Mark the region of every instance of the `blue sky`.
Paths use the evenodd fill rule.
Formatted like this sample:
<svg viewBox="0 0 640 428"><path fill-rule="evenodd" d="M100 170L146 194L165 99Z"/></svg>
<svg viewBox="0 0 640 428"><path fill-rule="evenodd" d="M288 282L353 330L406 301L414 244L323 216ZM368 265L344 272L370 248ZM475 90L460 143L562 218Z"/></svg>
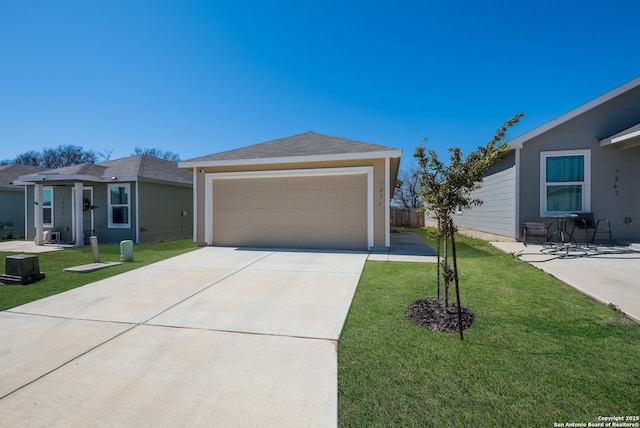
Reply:
<svg viewBox="0 0 640 428"><path fill-rule="evenodd" d="M404 163L411 162L414 148L427 136L430 147L442 152L449 146L460 146L465 153L490 140L495 130L512 115L522 111L526 117L509 132L512 138L548 121L640 75L640 2L633 0L543 0L534 2L433 0L384 2L359 1L135 1L65 1L0 0L0 159L10 159L26 151L71 144L99 152L112 151L111 159L130 155L135 146L171 150L186 159L311 131L403 149Z"/></svg>

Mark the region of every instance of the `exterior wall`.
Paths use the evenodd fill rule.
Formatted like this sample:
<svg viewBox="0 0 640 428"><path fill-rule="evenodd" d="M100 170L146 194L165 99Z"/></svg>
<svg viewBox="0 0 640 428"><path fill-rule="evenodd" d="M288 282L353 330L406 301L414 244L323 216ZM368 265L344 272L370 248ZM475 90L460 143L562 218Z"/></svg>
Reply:
<svg viewBox="0 0 640 428"><path fill-rule="evenodd" d="M204 192L205 182L204 175L208 173L252 171L284 170L295 169L333 168L363 166L373 166L374 170L374 208L373 219L374 227L374 247L386 247L386 215L385 211L386 205L384 199L386 181L385 176L385 159L372 159L366 160L319 162L260 165L217 167L196 167L197 175L195 182L197 186L197 229L195 239L196 243L202 243L206 242L204 230L205 214L204 201L205 197Z"/></svg>
<svg viewBox="0 0 640 428"><path fill-rule="evenodd" d="M483 180L482 187L472 193L472 197L482 200L483 204L463 211L453 216L454 223L459 227L513 238L517 236L516 197L517 178L516 173L516 155L514 151L510 151L505 155L504 159L496 164L488 171ZM431 222L435 221L431 215L427 212L426 219Z"/></svg>
<svg viewBox="0 0 640 428"><path fill-rule="evenodd" d="M140 225L139 238L140 243L191 238L193 234L193 189L189 186L172 186L164 184L145 182L139 182L139 221ZM185 212L186 216L181 215Z"/></svg>
<svg viewBox="0 0 640 428"><path fill-rule="evenodd" d="M136 218L135 214L136 206L136 187L135 182L131 182L131 227L120 229L108 228L108 212L107 185L103 183L87 183L83 185L93 187L93 209L94 229L100 243L116 243L128 238L136 242ZM50 185L53 187L54 223L53 227L44 229L59 231L61 240L68 242L73 242L72 227L73 209L72 205L73 183L55 183ZM35 237L34 210L34 186L30 184L27 188L27 239L32 241ZM45 184L46 188L51 184Z"/></svg>
<svg viewBox="0 0 640 428"><path fill-rule="evenodd" d="M608 219L611 223L614 239L620 241L640 241L640 172L637 167L640 163L640 146L619 151L611 147L600 147L599 139L582 127L572 124L564 129L550 131L541 138L527 142L521 152L520 222L535 221L552 224L555 218L541 217L540 174L540 151L591 149L591 176L590 211L594 213L595 219ZM631 218L630 224L624 219Z"/></svg>
<svg viewBox="0 0 640 428"><path fill-rule="evenodd" d="M23 187L15 187L17 188L0 189L0 222L3 226L0 230L0 239L7 239L24 237L25 233L25 191ZM12 223L11 227L6 223Z"/></svg>
<svg viewBox="0 0 640 428"><path fill-rule="evenodd" d="M464 211L454 216L454 221L457 226L488 233L511 237L515 237L517 232L516 221L516 168L514 164L506 169L489 175L483 179L482 187L473 193L473 197L482 200L483 204Z"/></svg>

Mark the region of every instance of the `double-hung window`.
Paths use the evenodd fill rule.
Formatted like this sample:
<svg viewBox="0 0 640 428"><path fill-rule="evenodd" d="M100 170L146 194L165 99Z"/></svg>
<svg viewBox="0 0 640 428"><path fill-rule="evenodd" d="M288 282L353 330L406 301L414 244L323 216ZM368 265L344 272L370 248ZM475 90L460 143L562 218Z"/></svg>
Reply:
<svg viewBox="0 0 640 428"><path fill-rule="evenodd" d="M44 187L42 193L42 221L43 227L54 228L54 221L53 198L53 187Z"/></svg>
<svg viewBox="0 0 640 428"><path fill-rule="evenodd" d="M108 226L111 228L130 228L130 207L131 203L130 184L108 184Z"/></svg>
<svg viewBox="0 0 640 428"><path fill-rule="evenodd" d="M590 150L576 150L574 151L557 151L541 152L541 216L560 216L576 212L588 212L590 208Z"/></svg>

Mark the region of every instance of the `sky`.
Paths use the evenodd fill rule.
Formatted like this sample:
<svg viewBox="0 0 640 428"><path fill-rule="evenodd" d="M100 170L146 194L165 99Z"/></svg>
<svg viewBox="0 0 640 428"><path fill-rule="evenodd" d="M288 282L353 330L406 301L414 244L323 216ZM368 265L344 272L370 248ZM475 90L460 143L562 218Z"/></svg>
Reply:
<svg viewBox="0 0 640 428"><path fill-rule="evenodd" d="M87 0L69 1L0 0L0 159L12 159L24 152L72 144L116 159L131 155L135 147L170 150L184 160L310 131L402 149L404 167L413 161L413 150L428 136L427 147L446 155L447 147L460 147L465 154L490 140L498 127L516 113L525 112L522 120L508 132L512 139L640 76L640 3L636 0L545 0L516 2L488 0L306 1Z"/></svg>

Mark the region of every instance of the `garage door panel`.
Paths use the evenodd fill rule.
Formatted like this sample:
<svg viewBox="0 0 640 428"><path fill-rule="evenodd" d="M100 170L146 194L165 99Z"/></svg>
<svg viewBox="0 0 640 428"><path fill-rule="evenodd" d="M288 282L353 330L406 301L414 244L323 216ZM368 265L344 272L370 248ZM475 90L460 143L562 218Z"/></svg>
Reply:
<svg viewBox="0 0 640 428"><path fill-rule="evenodd" d="M367 175L353 175L312 176L213 180L213 211L212 228L214 245L241 246L312 248L367 249Z"/></svg>

